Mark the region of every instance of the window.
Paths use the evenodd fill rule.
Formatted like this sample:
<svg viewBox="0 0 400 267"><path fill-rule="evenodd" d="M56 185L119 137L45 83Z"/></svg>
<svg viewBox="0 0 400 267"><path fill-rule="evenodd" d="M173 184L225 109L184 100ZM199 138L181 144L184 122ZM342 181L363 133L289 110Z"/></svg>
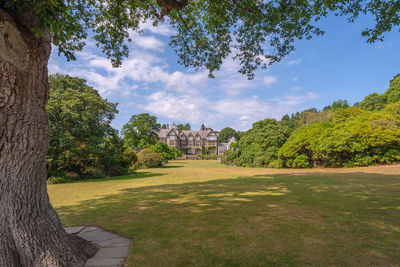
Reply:
<svg viewBox="0 0 400 267"><path fill-rule="evenodd" d="M173 135L172 135L170 136L169 137L170 140L175 140L177 138Z"/></svg>
<svg viewBox="0 0 400 267"><path fill-rule="evenodd" d="M175 145L175 142L174 141L170 141L169 144L171 145Z"/></svg>
<svg viewBox="0 0 400 267"><path fill-rule="evenodd" d="M217 139L217 136L208 136L207 140L214 141L218 140Z"/></svg>

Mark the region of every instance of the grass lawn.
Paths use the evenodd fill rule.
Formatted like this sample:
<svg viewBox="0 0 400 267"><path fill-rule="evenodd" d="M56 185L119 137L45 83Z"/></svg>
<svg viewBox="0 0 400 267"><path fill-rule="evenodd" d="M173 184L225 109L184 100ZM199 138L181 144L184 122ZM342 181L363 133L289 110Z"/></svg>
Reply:
<svg viewBox="0 0 400 267"><path fill-rule="evenodd" d="M134 240L126 266L244 266L295 265L400 266L400 166L342 169L294 170L253 169L223 166L213 161L175 161L162 168L143 170L128 176L68 184L49 185L48 190L52 203L66 226L83 225L96 225Z"/></svg>

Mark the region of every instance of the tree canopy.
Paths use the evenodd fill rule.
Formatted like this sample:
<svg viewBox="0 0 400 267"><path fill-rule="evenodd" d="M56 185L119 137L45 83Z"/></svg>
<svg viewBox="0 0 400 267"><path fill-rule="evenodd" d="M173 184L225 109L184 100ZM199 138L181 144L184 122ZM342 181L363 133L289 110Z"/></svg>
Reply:
<svg viewBox="0 0 400 267"><path fill-rule="evenodd" d="M394 114L397 108L390 109L380 112L368 112L355 107L337 110L333 119L331 122L325 122L301 127L297 129L279 151L279 159L283 167L310 167L314 166L341 167L365 166L380 163L387 163L398 162L400 159L400 133L399 122Z"/></svg>
<svg viewBox="0 0 400 267"><path fill-rule="evenodd" d="M182 156L182 153L174 147L169 147L165 142L159 141L154 145L146 145L144 148L152 151L157 153L162 156L165 160L173 160L177 158L178 157Z"/></svg>
<svg viewBox="0 0 400 267"><path fill-rule="evenodd" d="M111 175L120 175L127 171L136 161L136 156L134 152L123 146L123 143L116 130L111 126L111 121L118 112L116 103L112 103L101 97L97 90L87 85L85 80L78 78L57 74L49 76L50 86L50 94L48 103L46 107L50 123L50 135L49 150L46 158L48 174L55 177L65 178L67 172L72 172L78 177L68 177L76 179L91 178L100 178L106 174Z"/></svg>
<svg viewBox="0 0 400 267"><path fill-rule="evenodd" d="M257 167L262 167L267 166L272 162L277 159L279 148L285 143L291 132L290 128L282 125L274 119L266 119L255 123L254 123L252 128L246 132L228 153L228 160L240 166Z"/></svg>
<svg viewBox="0 0 400 267"><path fill-rule="evenodd" d="M236 140L240 140L239 135L235 129L228 127L224 127L219 133L219 142L223 143L227 143L228 142L230 138L235 137Z"/></svg>
<svg viewBox="0 0 400 267"><path fill-rule="evenodd" d="M188 123L184 124L178 124L177 127L178 130L191 130L191 125Z"/></svg>
<svg viewBox="0 0 400 267"><path fill-rule="evenodd" d="M384 1L372 0L366 1L346 0L290 1L230 0L129 0L107 1L83 0L48 0L26 1L2 0L0 6L16 18L29 11L37 22L31 29L39 36L48 29L51 33L52 43L58 47L59 54L63 54L69 59L74 59L74 52L82 49L88 36L92 37L115 66L119 66L123 58L129 55L127 43L132 40L131 32L140 32L141 21L150 20L156 25L166 20L177 32L171 38L170 44L178 54L180 63L186 66L191 66L196 69L205 68L210 71L210 76L221 67L223 59L231 55L240 62L239 72L252 78L256 69L279 61L294 49L293 42L297 39L310 39L314 36L322 35L324 31L317 26L317 21L331 13L347 17L351 23L361 14L369 14L375 18L375 24L363 31L362 35L367 37L367 42L382 40L384 34L400 24L400 3L395 0Z"/></svg>
<svg viewBox="0 0 400 267"><path fill-rule="evenodd" d="M158 137L155 131L159 130L161 126L157 121L156 117L151 115L148 113L142 113L137 115L133 115L127 124L124 125L122 129L122 133L124 136L124 141L126 145L137 151L141 150L145 145L154 145L158 141Z"/></svg>
<svg viewBox="0 0 400 267"><path fill-rule="evenodd" d="M373 93L365 97L363 101L360 102L359 107L366 110L373 111L378 111L383 109L387 104L394 103L398 101L400 101L400 74L397 74L390 82L389 87L383 94Z"/></svg>
<svg viewBox="0 0 400 267"><path fill-rule="evenodd" d="M85 80L64 75L57 74L49 76L50 86L50 97L46 109L49 117L51 133L49 150L47 158L47 163L49 171L63 170L73 170L77 172L81 172L88 166L93 166L98 159L104 155L113 139L118 139L118 134L111 126L111 121L118 112L116 104L101 98L97 91L91 87L87 85Z"/></svg>

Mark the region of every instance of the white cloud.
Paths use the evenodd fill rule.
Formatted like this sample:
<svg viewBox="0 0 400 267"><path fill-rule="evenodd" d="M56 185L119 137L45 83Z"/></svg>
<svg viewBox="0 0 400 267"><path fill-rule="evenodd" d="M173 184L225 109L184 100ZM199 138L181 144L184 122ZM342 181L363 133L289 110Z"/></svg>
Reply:
<svg viewBox="0 0 400 267"><path fill-rule="evenodd" d="M197 92L193 92L188 94L177 95L172 93L168 93L164 91L159 91L147 97L148 103L141 108L150 111L158 115L173 119L184 121L191 123L200 123L204 121L207 114L200 109L205 106L208 101L204 99L199 95L195 96Z"/></svg>
<svg viewBox="0 0 400 267"><path fill-rule="evenodd" d="M268 86L266 87L270 87L273 84L277 82L278 80L276 76L264 76L263 81L263 85Z"/></svg>
<svg viewBox="0 0 400 267"><path fill-rule="evenodd" d="M145 49L153 50L161 52L163 52L165 44L164 43L153 36L142 36L136 35L132 37L134 43L138 46Z"/></svg>
<svg viewBox="0 0 400 267"><path fill-rule="evenodd" d="M296 65L300 64L302 60L300 59L294 59L296 60L291 60L286 63L284 64L288 66Z"/></svg>
<svg viewBox="0 0 400 267"><path fill-rule="evenodd" d="M319 96L316 93L312 92L308 92L304 95L294 95L288 94L283 97L283 99L276 99L278 100L277 103L278 105L289 106L295 106L300 104L306 101L315 99Z"/></svg>
<svg viewBox="0 0 400 267"><path fill-rule="evenodd" d="M159 23L159 25L155 26L153 26L153 22L149 20L140 24L140 29L146 31L150 31L151 33L160 35L165 36L170 36L175 34L175 31L171 29L172 28L168 25L163 23Z"/></svg>

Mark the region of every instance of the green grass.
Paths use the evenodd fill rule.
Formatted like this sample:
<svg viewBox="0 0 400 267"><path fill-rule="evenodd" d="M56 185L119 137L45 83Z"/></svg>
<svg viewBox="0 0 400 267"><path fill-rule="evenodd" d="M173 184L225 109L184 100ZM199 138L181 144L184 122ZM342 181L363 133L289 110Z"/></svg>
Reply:
<svg viewBox="0 0 400 267"><path fill-rule="evenodd" d="M142 170L133 175L71 184L49 185L48 189L51 200L65 225L96 225L133 239L133 244L126 266L243 266L294 265L400 266L400 166L346 169L288 170L254 169L227 167L212 161L176 161L163 168Z"/></svg>

